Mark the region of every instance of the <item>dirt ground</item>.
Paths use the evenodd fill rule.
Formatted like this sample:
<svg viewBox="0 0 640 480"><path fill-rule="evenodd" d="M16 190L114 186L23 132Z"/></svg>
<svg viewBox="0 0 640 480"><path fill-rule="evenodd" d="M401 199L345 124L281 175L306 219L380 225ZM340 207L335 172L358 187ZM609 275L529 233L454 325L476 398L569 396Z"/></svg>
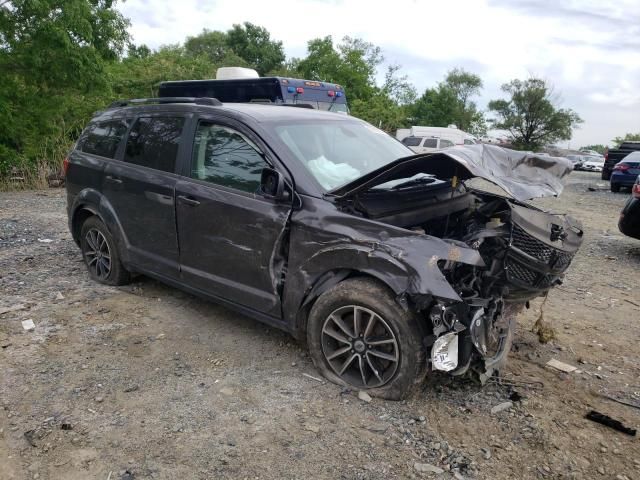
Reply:
<svg viewBox="0 0 640 480"><path fill-rule="evenodd" d="M521 316L516 340L502 384L492 382L484 387L443 376L432 375L421 393L404 402L362 401L354 393L320 380L303 346L287 335L235 313L141 276L127 287L109 288L90 281L67 228L63 190L0 193L0 312L9 307L18 308L0 315L0 479L90 479L113 480L150 479L376 479L403 478L510 479L515 478L640 479L640 440L583 418L590 409L602 412L633 428L640 428L640 409L611 401L602 394L640 405L640 289L640 242L620 235L616 218L629 193L610 194L597 174L575 172L561 198L536 202L550 210L570 213L583 221L586 233L584 245L569 269L564 285L552 291L544 307L544 317L555 329L556 339L544 346L530 330L541 311L539 299ZM579 368L569 375L544 366L552 357ZM512 407L492 414L492 408L512 400ZM21 321L32 319L35 330L24 331Z"/></svg>

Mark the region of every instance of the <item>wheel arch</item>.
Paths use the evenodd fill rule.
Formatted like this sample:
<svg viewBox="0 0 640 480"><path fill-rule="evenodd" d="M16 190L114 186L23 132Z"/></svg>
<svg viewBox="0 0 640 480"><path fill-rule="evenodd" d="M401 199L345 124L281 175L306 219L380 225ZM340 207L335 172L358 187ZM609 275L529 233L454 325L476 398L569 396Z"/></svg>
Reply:
<svg viewBox="0 0 640 480"><path fill-rule="evenodd" d="M334 268L326 271L317 277L311 286L304 295L295 315L295 321L293 330L297 338L305 338L309 313L320 296L342 282L348 279L359 278L368 278L380 284L387 289L395 298L401 308L407 309L407 303L401 300L402 293L395 290L399 285L391 283L380 272L373 269L341 268Z"/></svg>
<svg viewBox="0 0 640 480"><path fill-rule="evenodd" d="M69 222L69 227L75 243L79 245L82 225L86 220L92 216L97 216L106 226L113 236L122 259L126 263L128 260L128 243L126 235L119 220L114 208L105 196L95 189L84 189L75 198L71 211Z"/></svg>

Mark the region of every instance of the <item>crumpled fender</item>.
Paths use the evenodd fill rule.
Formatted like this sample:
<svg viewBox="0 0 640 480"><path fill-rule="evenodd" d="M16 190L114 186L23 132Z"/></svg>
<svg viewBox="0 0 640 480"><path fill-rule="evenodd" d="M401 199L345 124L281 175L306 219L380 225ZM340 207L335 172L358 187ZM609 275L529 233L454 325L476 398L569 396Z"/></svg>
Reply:
<svg viewBox="0 0 640 480"><path fill-rule="evenodd" d="M448 282L438 267L438 260L449 260L479 266L485 265L479 253L454 241L443 240L345 213L337 212L334 206L323 200L306 200L318 207L318 211L308 208L296 212L292 215L290 244L296 248L290 251L288 270L284 291L284 310L286 321L293 321L315 283L328 272L349 270L364 273L378 279L388 286L398 296L432 296L459 302L460 297Z"/></svg>

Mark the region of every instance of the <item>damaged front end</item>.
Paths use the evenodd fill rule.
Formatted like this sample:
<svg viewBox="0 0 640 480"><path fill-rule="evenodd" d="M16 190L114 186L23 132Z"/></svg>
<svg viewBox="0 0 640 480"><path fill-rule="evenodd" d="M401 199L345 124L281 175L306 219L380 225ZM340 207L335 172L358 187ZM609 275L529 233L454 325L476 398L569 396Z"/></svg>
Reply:
<svg viewBox="0 0 640 480"><path fill-rule="evenodd" d="M469 262L461 259L461 254L439 255L436 266L456 294L444 298L418 291L408 292L414 308L424 320L425 330L424 344L431 350L431 368L457 375L474 372L483 382L503 366L511 346L517 315L532 298L545 295L552 288L562 283L562 278L582 242L582 231L580 223L568 216L547 213L524 202L530 198L559 194L562 189L561 178L572 169L563 158L537 157L494 147L479 146L468 148L454 148L450 154L444 152L426 156L411 157L333 192L340 207L353 214L409 230L420 236L437 237L450 245L453 252L475 251L483 262ZM467 187L464 182L479 176L506 190L507 195L500 195ZM414 251L407 254L406 262L424 262L431 252L423 252L422 258Z"/></svg>

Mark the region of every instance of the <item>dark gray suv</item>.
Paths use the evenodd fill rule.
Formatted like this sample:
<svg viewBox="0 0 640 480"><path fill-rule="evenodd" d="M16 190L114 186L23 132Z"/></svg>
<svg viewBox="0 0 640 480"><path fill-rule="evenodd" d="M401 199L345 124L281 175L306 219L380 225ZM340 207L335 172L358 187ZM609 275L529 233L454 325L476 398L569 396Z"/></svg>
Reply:
<svg viewBox="0 0 640 480"><path fill-rule="evenodd" d="M561 178L573 169L568 160L542 157L480 145L452 148L439 153L415 155L398 141L365 122L343 115L282 106L226 104L207 98L168 98L119 102L94 116L65 162L70 229L93 279L109 285L124 285L135 271L226 305L307 341L314 364L329 380L387 398L400 399L433 368L456 375L473 374L485 380L504 364L514 331L515 317L527 302L558 284L581 242L581 226L569 217L542 212L525 203L527 198L561 193ZM472 184L482 178L500 187L505 194L491 193Z"/></svg>

